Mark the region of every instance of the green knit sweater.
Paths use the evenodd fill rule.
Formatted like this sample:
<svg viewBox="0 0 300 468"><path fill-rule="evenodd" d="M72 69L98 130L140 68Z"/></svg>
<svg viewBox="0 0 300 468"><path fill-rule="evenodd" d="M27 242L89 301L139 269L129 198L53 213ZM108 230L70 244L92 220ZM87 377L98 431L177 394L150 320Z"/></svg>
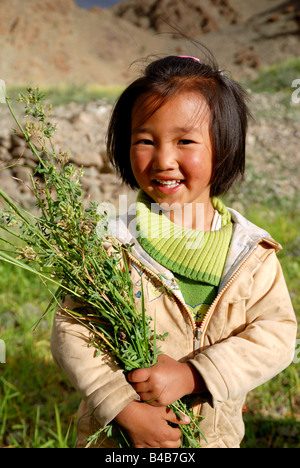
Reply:
<svg viewBox="0 0 300 468"><path fill-rule="evenodd" d="M149 196L140 190L137 201L137 221L138 241L147 252L160 264L172 271L177 280L186 304L192 313L197 324L201 323L204 316L216 296L224 267L232 234L232 225L230 213L219 199L212 197L212 203L215 209L221 215L222 225L221 229L216 231L198 231L182 227L171 222L163 213Z"/></svg>

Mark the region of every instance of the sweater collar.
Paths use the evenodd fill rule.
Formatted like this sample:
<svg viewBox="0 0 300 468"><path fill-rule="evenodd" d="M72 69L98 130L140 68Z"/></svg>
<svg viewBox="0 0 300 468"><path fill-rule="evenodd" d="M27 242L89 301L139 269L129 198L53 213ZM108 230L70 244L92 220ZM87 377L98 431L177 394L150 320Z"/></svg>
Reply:
<svg viewBox="0 0 300 468"><path fill-rule="evenodd" d="M221 282L219 286L220 291L234 274L242 263L251 253L259 243L264 242L268 244L277 251L283 248L266 231L252 223L239 213L231 208L227 208L231 216L233 227L232 239L225 265ZM166 286L174 289L174 276L172 272L153 259L142 247L137 240L138 234L136 224L136 204L133 204L134 208L116 218L113 216L109 223L108 233L117 238L121 243L133 245L132 249L132 253L137 259L141 263L154 272L159 275ZM105 204L103 210L107 209Z"/></svg>
<svg viewBox="0 0 300 468"><path fill-rule="evenodd" d="M221 229L213 232L209 231L197 231L179 226L173 223L159 210L152 209L155 205L152 199L145 192L140 191L138 196L136 209L138 240L140 244L149 255L159 263L173 272L194 280L208 283L214 285L219 285L227 254L232 232L232 226L230 214L221 201L213 197L212 202L215 209L221 216Z"/></svg>

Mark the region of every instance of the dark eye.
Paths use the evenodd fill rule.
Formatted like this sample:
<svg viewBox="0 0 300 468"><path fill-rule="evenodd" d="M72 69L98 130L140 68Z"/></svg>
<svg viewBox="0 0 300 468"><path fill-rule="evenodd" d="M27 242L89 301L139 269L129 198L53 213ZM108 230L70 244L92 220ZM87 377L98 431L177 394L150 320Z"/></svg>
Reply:
<svg viewBox="0 0 300 468"><path fill-rule="evenodd" d="M184 145L193 144L194 142L194 141L186 139L182 139L184 140L180 140L179 143L179 144Z"/></svg>
<svg viewBox="0 0 300 468"><path fill-rule="evenodd" d="M153 145L153 142L151 140L145 139L140 139L142 140L138 140L135 144L136 145L141 145L139 144L146 145Z"/></svg>

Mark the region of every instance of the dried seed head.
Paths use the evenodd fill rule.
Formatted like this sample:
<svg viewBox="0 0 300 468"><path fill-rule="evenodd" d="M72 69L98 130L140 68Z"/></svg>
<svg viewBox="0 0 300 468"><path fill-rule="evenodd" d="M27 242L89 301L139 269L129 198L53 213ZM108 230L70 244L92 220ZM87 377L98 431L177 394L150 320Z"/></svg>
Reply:
<svg viewBox="0 0 300 468"><path fill-rule="evenodd" d="M37 259L38 255L34 250L32 246L27 245L27 246L20 249L18 249L17 248L16 253L20 255L18 255L17 259L22 259L30 261L34 261Z"/></svg>

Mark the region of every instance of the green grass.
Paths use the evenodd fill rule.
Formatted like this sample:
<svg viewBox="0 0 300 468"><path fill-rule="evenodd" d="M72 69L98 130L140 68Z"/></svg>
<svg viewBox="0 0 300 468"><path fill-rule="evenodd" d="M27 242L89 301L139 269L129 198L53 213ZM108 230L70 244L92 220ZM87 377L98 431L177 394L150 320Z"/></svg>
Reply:
<svg viewBox="0 0 300 468"><path fill-rule="evenodd" d="M112 105L121 92L123 88L120 86L82 85L57 85L50 87L40 86L40 90L47 96L47 101L51 103L54 106L64 105L73 102L80 104L86 104L92 101L99 100L104 100ZM27 87L22 85L8 88L7 93L13 101L18 97L19 93L24 93ZM38 86L36 83L34 87Z"/></svg>
<svg viewBox="0 0 300 468"><path fill-rule="evenodd" d="M46 447L50 448L73 447L76 435L76 414L80 399L52 360L49 343L52 317L47 316L35 331L32 327L46 308L50 295L37 278L29 275L25 272L0 263L0 338L5 340L7 351L7 363L0 366L0 447L24 447L29 448ZM299 364L293 364L274 379L248 394L247 400L248 408L244 416L246 424L246 436L242 446L246 448L263 447L267 448L300 447L300 387ZM300 319L300 296L299 292L300 270L299 244L296 240L300 229L300 219L292 213L275 212L271 218L265 213L250 206L246 214L251 220L267 229L285 248L279 255L297 315Z"/></svg>
<svg viewBox="0 0 300 468"><path fill-rule="evenodd" d="M74 447L75 433L75 417L79 399L52 360L49 341L52 317L45 318L39 327L34 331L33 326L47 307L50 295L37 278L6 264L0 263L0 338L6 342L6 364L0 364L0 447L29 448L47 447L52 448Z"/></svg>
<svg viewBox="0 0 300 468"><path fill-rule="evenodd" d="M300 60L299 56L294 58L291 58L281 63L266 67L265 67L260 70L257 78L247 83L248 87L254 92L259 93L265 92L273 94L280 92L284 92L290 94L293 89L291 87L292 83L296 78L300 78Z"/></svg>
<svg viewBox="0 0 300 468"><path fill-rule="evenodd" d="M261 68L256 79L242 83L252 93L270 95L276 98L272 108L268 108L267 110L257 108L254 115L255 119L260 118L260 117L269 119L271 118L285 120L289 118L295 121L300 121L300 114L299 110L300 104L296 104L292 102L292 97L297 88L291 86L295 79L300 79L300 60L299 56L294 58L290 58L283 62L270 66ZM297 97L300 95L297 92Z"/></svg>
<svg viewBox="0 0 300 468"><path fill-rule="evenodd" d="M43 287L38 279L25 272L0 263L0 338L6 342L7 360L6 364L0 364L0 447L24 447L28 448L47 447L52 448L73 447L76 435L75 426L77 409L80 399L52 360L49 341L51 329L52 317L48 315L34 332L32 328L36 321L45 310L50 299L50 293ZM293 363L278 376L250 393L247 399L248 408L244 415L246 426L246 435L241 447L248 448L300 448L300 384L299 363ZM233 195L233 199L237 197L244 209L243 214L253 222L268 230L274 238L285 247L279 256L298 320L300 319L300 246L299 197L292 202L283 198L277 199L273 192L264 186L262 194L257 193L257 175L251 167L247 169L253 172L254 182L240 188ZM247 85L253 92L272 93L279 91L287 108L289 108L292 89L291 84L295 78L300 78L300 59L297 58L261 71L257 80ZM47 92L50 101L55 105L64 104L71 101L82 103L104 98L112 102L119 92L120 88L91 88L74 86L70 88L58 87Z"/></svg>
<svg viewBox="0 0 300 468"><path fill-rule="evenodd" d="M246 428L246 435L242 447L247 448L300 448L300 380L299 363L293 362L290 366L275 378L248 394L247 403L248 407L244 417ZM267 230L284 248L278 255L288 287L293 305L299 322L300 318L300 295L299 291L300 277L300 266L299 243L300 221L299 216L294 211L284 211L280 209L256 207L252 204L244 213L251 221Z"/></svg>

